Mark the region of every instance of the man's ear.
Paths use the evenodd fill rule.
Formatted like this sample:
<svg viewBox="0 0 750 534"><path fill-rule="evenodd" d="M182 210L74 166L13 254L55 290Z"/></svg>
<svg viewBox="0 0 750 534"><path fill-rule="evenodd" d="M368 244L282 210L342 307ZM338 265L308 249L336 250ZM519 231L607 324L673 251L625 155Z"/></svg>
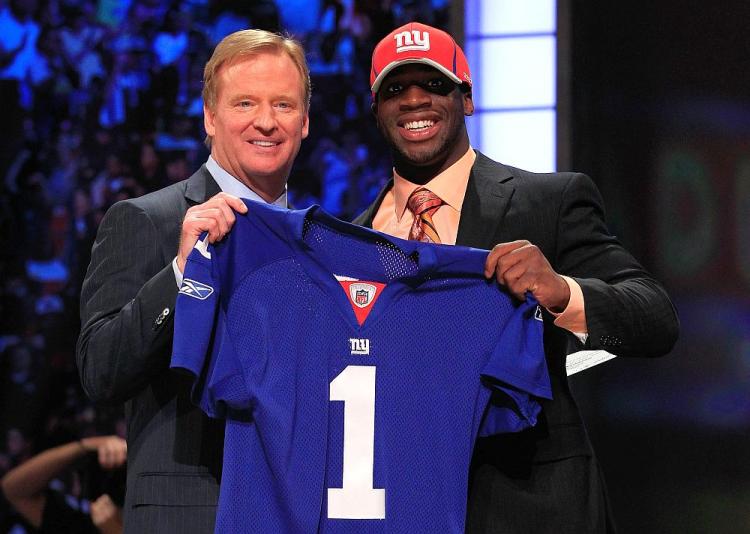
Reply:
<svg viewBox="0 0 750 534"><path fill-rule="evenodd" d="M302 130L302 139L304 139L308 137L309 131L309 113L307 112L306 111L303 117Z"/></svg>
<svg viewBox="0 0 750 534"><path fill-rule="evenodd" d="M464 115L469 116L473 115L474 111L474 107L471 89L463 93L463 101Z"/></svg>
<svg viewBox="0 0 750 534"><path fill-rule="evenodd" d="M370 107L371 107L371 112L376 120L376 124L380 125L379 124L378 111L377 101L373 100Z"/></svg>
<svg viewBox="0 0 750 534"><path fill-rule="evenodd" d="M215 133L214 117L213 113L208 106L204 104L203 108L204 120L204 127L207 134L212 137Z"/></svg>

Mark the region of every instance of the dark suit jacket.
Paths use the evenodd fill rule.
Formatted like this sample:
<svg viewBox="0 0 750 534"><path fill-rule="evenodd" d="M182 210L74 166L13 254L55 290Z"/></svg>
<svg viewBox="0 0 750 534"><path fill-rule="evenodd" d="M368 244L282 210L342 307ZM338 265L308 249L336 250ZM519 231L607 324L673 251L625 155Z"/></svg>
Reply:
<svg viewBox="0 0 750 534"><path fill-rule="evenodd" d="M128 426L127 491L125 505L125 531L131 533L196 533L213 532L223 445L223 424L210 420L189 401L190 385L184 378L169 370L173 330L173 312L178 290L171 262L177 254L182 219L190 206L201 203L220 191L207 169L203 167L189 179L141 197L120 202L108 210L100 225L81 295L82 328L77 347L77 361L84 390L95 401L124 402Z"/></svg>
<svg viewBox="0 0 750 534"><path fill-rule="evenodd" d="M538 246L556 271L574 278L582 287L589 336L585 348L572 334L553 325L553 318L545 313L545 348L553 391L553 400L543 403L543 414L537 426L524 432L478 440L472 462L468 501L467 532L517 533L521 534L605 532L613 529L603 482L578 409L566 378L566 355L580 349L602 349L621 356L659 356L671 351L679 328L676 313L665 291L606 230L602 198L590 178L578 173L537 174L505 166L478 153L466 190L457 237L457 244L488 249L498 243L525 239ZM355 223L369 226L392 181Z"/></svg>

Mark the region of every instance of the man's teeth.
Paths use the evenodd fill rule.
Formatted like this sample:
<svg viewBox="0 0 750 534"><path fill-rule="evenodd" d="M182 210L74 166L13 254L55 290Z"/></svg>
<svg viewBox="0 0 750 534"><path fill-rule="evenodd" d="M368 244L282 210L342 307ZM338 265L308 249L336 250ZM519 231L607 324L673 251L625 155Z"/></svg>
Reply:
<svg viewBox="0 0 750 534"><path fill-rule="evenodd" d="M269 141L252 141L252 144L263 147L268 147L275 146L277 143Z"/></svg>
<svg viewBox="0 0 750 534"><path fill-rule="evenodd" d="M422 120L420 121L414 121L405 123L404 126L407 130L417 130L424 129L430 127L434 125L434 121L430 120Z"/></svg>

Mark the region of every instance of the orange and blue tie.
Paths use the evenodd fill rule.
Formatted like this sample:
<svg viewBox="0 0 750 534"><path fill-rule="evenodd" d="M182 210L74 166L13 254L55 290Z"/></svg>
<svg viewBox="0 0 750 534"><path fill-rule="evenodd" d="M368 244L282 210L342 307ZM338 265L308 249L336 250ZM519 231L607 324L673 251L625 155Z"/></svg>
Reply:
<svg viewBox="0 0 750 534"><path fill-rule="evenodd" d="M440 239L432 219L432 216L443 203L441 199L431 191L420 187L412 192L407 202L407 207L414 215L414 220L410 229L408 240L416 240L424 242L441 243Z"/></svg>

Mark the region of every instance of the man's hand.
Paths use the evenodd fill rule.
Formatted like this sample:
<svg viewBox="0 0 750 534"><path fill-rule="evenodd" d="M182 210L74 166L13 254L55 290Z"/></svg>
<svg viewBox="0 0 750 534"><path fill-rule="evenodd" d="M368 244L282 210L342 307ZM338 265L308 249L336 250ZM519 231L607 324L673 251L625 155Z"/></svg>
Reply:
<svg viewBox="0 0 750 534"><path fill-rule="evenodd" d="M126 441L119 437L114 436L105 436L84 438L80 440L81 445L88 451L97 453L99 464L105 469L113 469L121 466L125 463L127 456L127 446Z"/></svg>
<svg viewBox="0 0 750 534"><path fill-rule="evenodd" d="M570 289L564 278L554 271L548 261L538 247L524 240L498 244L492 249L486 260L485 267L485 275L488 279L494 276L500 284L504 285L518 300L523 300L527 291L531 292L541 306L553 312L558 313L562 312L568 304L570 297Z"/></svg>
<svg viewBox="0 0 750 534"><path fill-rule="evenodd" d="M92 522L102 534L121 534L123 530L123 523L121 511L114 503L107 494L103 494L90 504L90 514Z"/></svg>
<svg viewBox="0 0 750 534"><path fill-rule="evenodd" d="M188 209L182 224L177 262L180 272L184 272L187 258L203 231L208 232L208 242L213 243L219 241L229 232L235 221L235 211L243 214L247 212L247 207L241 199L223 192L221 192L202 204L194 206Z"/></svg>

